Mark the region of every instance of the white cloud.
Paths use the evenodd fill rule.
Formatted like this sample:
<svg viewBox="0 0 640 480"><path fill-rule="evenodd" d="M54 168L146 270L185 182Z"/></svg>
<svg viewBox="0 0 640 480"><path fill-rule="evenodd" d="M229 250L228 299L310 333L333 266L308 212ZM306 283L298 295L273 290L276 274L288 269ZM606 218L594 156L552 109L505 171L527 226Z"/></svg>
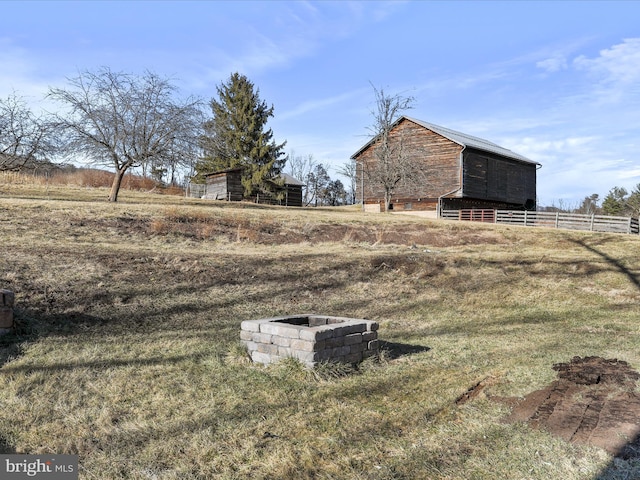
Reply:
<svg viewBox="0 0 640 480"><path fill-rule="evenodd" d="M640 103L640 38L625 39L622 43L600 51L597 57L591 58L581 55L574 59L572 64L576 70L586 72L594 81L590 89L590 100L599 104L626 103Z"/></svg>
<svg viewBox="0 0 640 480"><path fill-rule="evenodd" d="M300 104L291 110L278 114L278 120L287 120L313 111L325 109L333 105L345 102L362 93L364 89L361 89L349 92L326 98L306 101Z"/></svg>
<svg viewBox="0 0 640 480"><path fill-rule="evenodd" d="M550 73L552 73L567 69L568 67L567 58L563 55L559 54L555 56L541 61L536 62L536 67L540 68Z"/></svg>
<svg viewBox="0 0 640 480"><path fill-rule="evenodd" d="M625 39L621 44L615 45L608 49L600 50L599 56L591 59L583 55L576 58L573 63L577 69L587 71L602 78L606 82L629 84L635 83L640 81L640 38Z"/></svg>

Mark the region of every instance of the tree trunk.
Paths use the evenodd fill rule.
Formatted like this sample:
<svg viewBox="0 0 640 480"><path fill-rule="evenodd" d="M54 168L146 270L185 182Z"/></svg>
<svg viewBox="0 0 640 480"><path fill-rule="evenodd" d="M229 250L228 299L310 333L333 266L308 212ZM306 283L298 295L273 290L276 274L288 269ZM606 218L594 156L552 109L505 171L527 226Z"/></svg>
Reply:
<svg viewBox="0 0 640 480"><path fill-rule="evenodd" d="M390 191L386 191L385 194L385 213L389 212L390 211L389 206L390 208L391 198L391 193Z"/></svg>
<svg viewBox="0 0 640 480"><path fill-rule="evenodd" d="M117 200L122 181L127 169L123 168L124 169L117 169L114 177L110 193L108 199L109 202L117 202Z"/></svg>

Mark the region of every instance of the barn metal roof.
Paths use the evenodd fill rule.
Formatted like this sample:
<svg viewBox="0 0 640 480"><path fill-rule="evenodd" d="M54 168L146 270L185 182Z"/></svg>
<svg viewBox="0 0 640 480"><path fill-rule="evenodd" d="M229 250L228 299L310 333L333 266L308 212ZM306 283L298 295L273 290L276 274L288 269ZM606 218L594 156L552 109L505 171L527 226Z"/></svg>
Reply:
<svg viewBox="0 0 640 480"><path fill-rule="evenodd" d="M487 140L460 132L444 127L402 115L394 124L394 126L404 119L408 120L434 132L464 147L468 147L497 154L509 158L523 162L539 165L539 163L531 160L521 155ZM353 159L368 147L375 139L370 140L370 141L351 157Z"/></svg>

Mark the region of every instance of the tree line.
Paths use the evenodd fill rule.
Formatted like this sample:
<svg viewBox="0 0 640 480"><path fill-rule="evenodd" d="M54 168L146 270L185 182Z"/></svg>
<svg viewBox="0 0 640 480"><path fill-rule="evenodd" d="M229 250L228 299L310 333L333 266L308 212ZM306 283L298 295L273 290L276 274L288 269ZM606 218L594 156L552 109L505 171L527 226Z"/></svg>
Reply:
<svg viewBox="0 0 640 480"><path fill-rule="evenodd" d="M110 166L114 174L108 201L116 201L125 174L133 169L141 169L143 177L176 184L179 172L186 172L186 176L197 182L203 182L206 174L233 168L242 168L242 184L247 198L258 193L273 193L283 182L282 174L288 164L288 173L304 183L303 192L305 205L335 205L347 203L349 198L342 182L329 178L328 167L314 161L311 155L304 157L284 153L285 142L277 143L267 123L274 114L274 107L260 98L259 91L245 75L234 73L216 88L217 95L207 103L212 113L207 116L204 101L192 96L182 98L170 80L151 72L135 75L104 68L95 71L85 71L69 79L66 87L50 87L46 99L60 106L56 112L35 115L23 98L15 92L0 100L0 171L21 171L56 162L89 163Z"/></svg>
<svg viewBox="0 0 640 480"><path fill-rule="evenodd" d="M640 184L637 184L631 191L619 186L611 188L605 197L601 200L600 195L595 193L584 197L578 205L572 206L566 205L562 200L556 204L541 208L541 210L550 211L555 211L588 215L602 215L632 217L636 218L640 217Z"/></svg>

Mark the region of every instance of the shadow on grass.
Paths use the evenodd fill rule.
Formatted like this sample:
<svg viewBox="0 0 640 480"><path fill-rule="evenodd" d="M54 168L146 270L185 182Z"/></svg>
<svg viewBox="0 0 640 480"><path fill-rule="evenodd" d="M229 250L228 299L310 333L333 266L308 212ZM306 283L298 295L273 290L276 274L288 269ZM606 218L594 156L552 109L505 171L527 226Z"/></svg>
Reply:
<svg viewBox="0 0 640 480"><path fill-rule="evenodd" d="M169 364L175 364L183 361L201 358L202 354L192 354L188 355L164 356L159 356L147 358L124 359L122 360L110 359L81 362L59 363L43 365L35 365L5 366L2 373L9 373L25 371L29 372L44 371L51 372L67 370L72 370L80 368L105 369L112 368L138 366L151 366Z"/></svg>
<svg viewBox="0 0 640 480"><path fill-rule="evenodd" d="M430 347L419 345L406 344L402 343L379 340L379 346L380 350L386 352L386 357L392 360L397 359L403 356L431 351Z"/></svg>
<svg viewBox="0 0 640 480"><path fill-rule="evenodd" d="M640 290L640 274L635 273L626 267L622 262L615 258L610 256L603 251L599 250L580 239L571 239L572 242L597 255L604 259L608 263L617 269L621 273L627 276L627 277L636 288Z"/></svg>
<svg viewBox="0 0 640 480"><path fill-rule="evenodd" d="M595 476L593 480L607 480L630 479L640 479L640 433L635 438L631 440L625 445L605 468Z"/></svg>
<svg viewBox="0 0 640 480"><path fill-rule="evenodd" d="M3 436L5 435L0 434L0 454L15 454L16 452L15 448L11 445L11 443Z"/></svg>

